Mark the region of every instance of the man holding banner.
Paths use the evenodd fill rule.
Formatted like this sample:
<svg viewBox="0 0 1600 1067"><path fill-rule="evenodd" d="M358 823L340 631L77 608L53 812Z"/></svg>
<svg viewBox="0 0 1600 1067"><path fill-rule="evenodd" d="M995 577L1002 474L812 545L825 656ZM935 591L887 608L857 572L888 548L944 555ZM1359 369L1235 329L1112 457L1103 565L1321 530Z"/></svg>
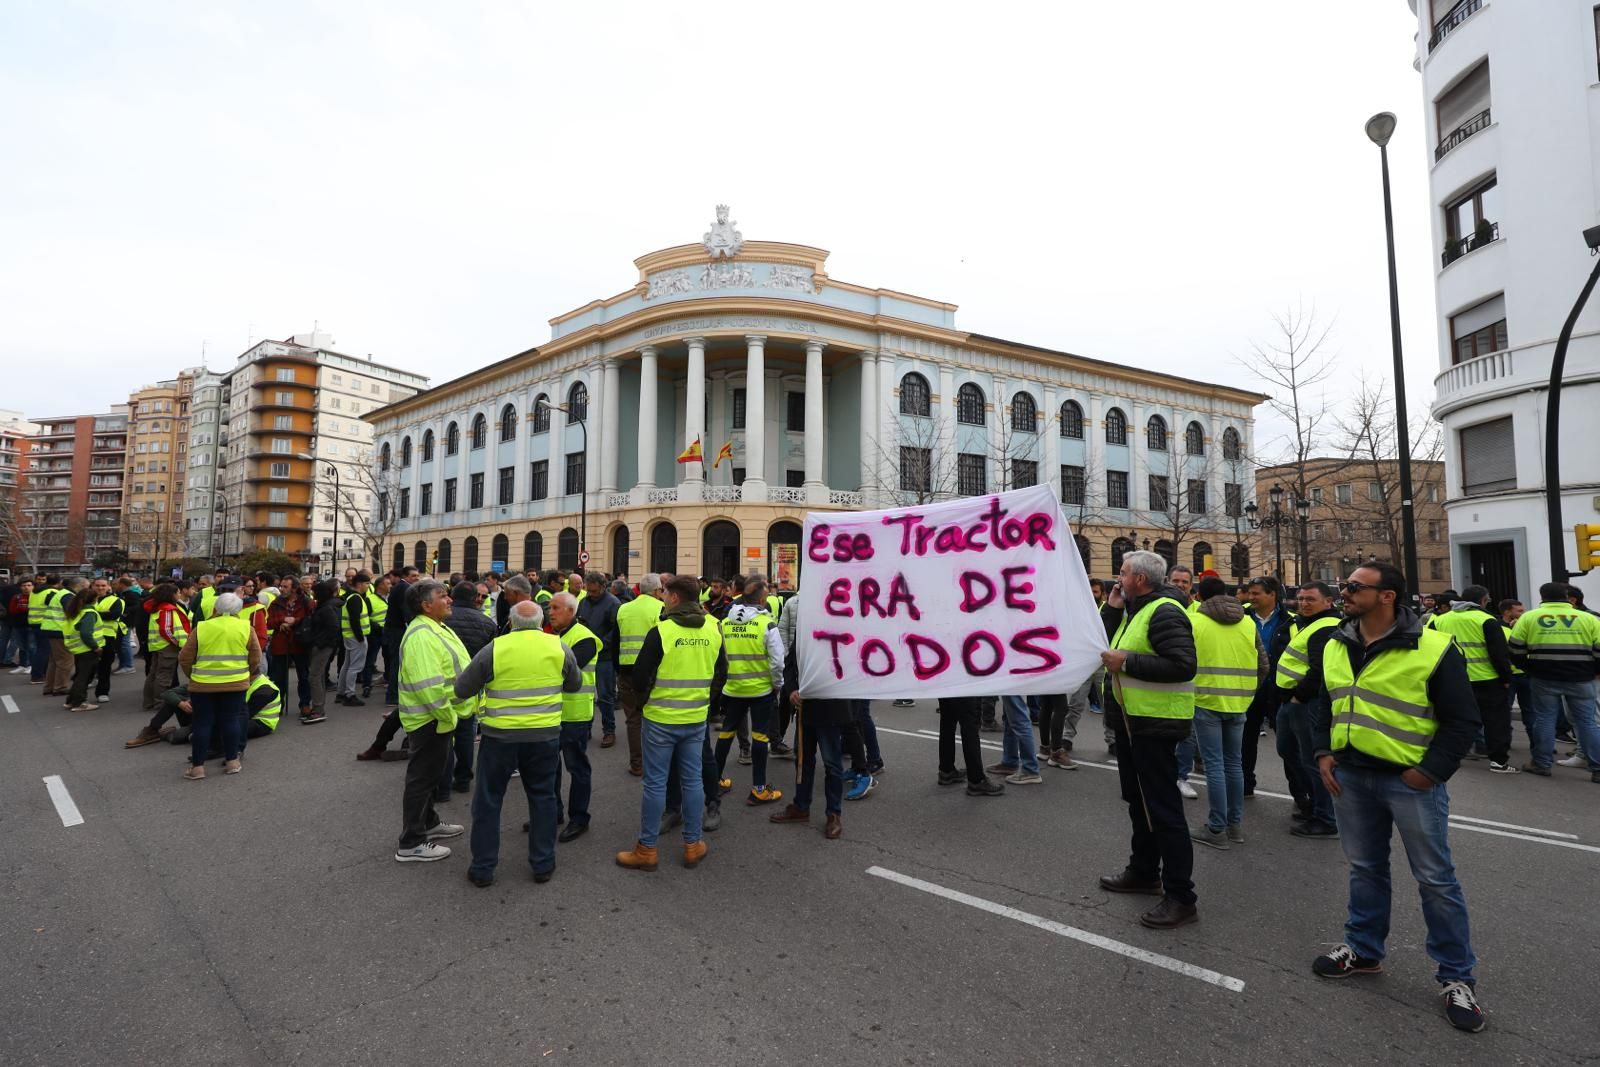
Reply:
<svg viewBox="0 0 1600 1067"><path fill-rule="evenodd" d="M1140 551L1125 556L1119 579L1109 592L1104 620L1112 648L1101 655L1108 674L1103 704L1106 721L1114 729L1119 776L1132 824L1132 855L1121 874L1100 877L1099 885L1109 892L1162 896L1162 902L1139 918L1149 928L1168 929L1198 921L1192 878L1193 849L1177 781L1176 745L1187 738L1192 727L1197 654L1185 592L1166 583L1166 560L1157 553Z"/></svg>

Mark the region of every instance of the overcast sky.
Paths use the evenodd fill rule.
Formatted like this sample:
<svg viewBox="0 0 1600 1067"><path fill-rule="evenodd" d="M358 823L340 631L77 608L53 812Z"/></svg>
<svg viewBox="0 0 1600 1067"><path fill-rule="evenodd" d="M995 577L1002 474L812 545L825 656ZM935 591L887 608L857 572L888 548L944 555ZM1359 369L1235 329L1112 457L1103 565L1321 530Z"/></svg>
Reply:
<svg viewBox="0 0 1600 1067"><path fill-rule="evenodd" d="M1378 157L1362 126L1376 110L1400 115L1392 152L1403 317L1413 411L1430 400L1437 359L1420 77L1412 70L1414 21L1404 0L1329 5L1265 0L1226 3L606 4L59 2L0 8L0 405L42 416L98 410L208 354L225 367L252 341L322 327L346 350L443 380L549 339L549 317L633 285L637 255L700 238L718 202L729 202L745 237L823 246L832 277L954 302L960 328L1245 387L1254 383L1233 359L1272 334L1272 311L1315 303L1348 375L1388 373L1390 354Z"/></svg>

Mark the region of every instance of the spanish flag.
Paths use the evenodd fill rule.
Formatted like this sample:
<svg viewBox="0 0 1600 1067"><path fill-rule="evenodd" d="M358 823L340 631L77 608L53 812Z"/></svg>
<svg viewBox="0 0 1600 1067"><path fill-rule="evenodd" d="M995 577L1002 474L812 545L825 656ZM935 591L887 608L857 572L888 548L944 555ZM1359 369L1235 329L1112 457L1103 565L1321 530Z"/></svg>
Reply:
<svg viewBox="0 0 1600 1067"><path fill-rule="evenodd" d="M734 457L732 447L731 440L722 446L715 458L713 466L714 471L719 467L721 462L725 459L731 463Z"/></svg>
<svg viewBox="0 0 1600 1067"><path fill-rule="evenodd" d="M681 464L690 463L703 463L703 453L700 439L697 437L677 458L677 463Z"/></svg>

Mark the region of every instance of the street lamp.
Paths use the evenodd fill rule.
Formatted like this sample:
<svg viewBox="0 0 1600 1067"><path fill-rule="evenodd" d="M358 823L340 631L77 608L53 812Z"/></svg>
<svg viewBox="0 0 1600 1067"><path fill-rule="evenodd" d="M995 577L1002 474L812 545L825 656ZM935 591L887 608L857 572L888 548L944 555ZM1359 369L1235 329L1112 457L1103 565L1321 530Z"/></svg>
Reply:
<svg viewBox="0 0 1600 1067"><path fill-rule="evenodd" d="M1283 577L1282 571L1281 532L1283 527L1293 522L1299 522L1304 538L1304 525L1310 510L1310 501L1297 497L1291 502L1291 511L1287 512L1283 509L1285 491L1281 485L1275 484L1268 491L1270 509L1266 517L1261 517L1259 506L1253 502L1247 505L1244 510L1248 524L1252 530L1271 529L1274 534L1274 576L1281 582ZM1297 578L1304 580L1303 573L1298 573Z"/></svg>
<svg viewBox="0 0 1600 1067"><path fill-rule="evenodd" d="M1404 569L1409 594L1414 598L1419 591L1415 517L1411 474L1408 418L1402 350L1392 206L1386 147L1395 129L1397 120L1393 113L1382 112L1369 119L1365 127L1368 138L1380 148L1389 289L1397 444L1400 484Z"/></svg>
<svg viewBox="0 0 1600 1067"><path fill-rule="evenodd" d="M1561 329L1553 355L1546 411L1545 448L1545 486L1548 542L1551 559L1552 582L1566 582L1571 575L1565 565L1566 551L1563 539L1564 528L1561 511L1561 488L1559 455L1560 435L1560 407L1563 373L1569 343L1578 318L1600 278L1600 262L1597 262ZM1593 227L1583 232L1592 255L1600 250L1600 227Z"/></svg>
<svg viewBox="0 0 1600 1067"><path fill-rule="evenodd" d="M540 396L537 405L551 411L558 411L566 414L569 422L576 422L581 432L583 461L582 474L580 481L580 523L579 568L586 570L588 565L584 559L586 539L586 517L588 452L586 421L583 417L575 417L568 406L552 404L547 397Z"/></svg>
<svg viewBox="0 0 1600 1067"><path fill-rule="evenodd" d="M334 483L332 541L333 539L333 575L337 581L339 565L338 519L340 499L340 479L337 465L329 464L327 470L332 475ZM305 452L299 452L296 457L310 461L315 464L315 457Z"/></svg>
<svg viewBox="0 0 1600 1067"><path fill-rule="evenodd" d="M1304 498L1296 498L1295 507L1299 522L1299 561L1297 565L1297 574L1302 584L1307 580L1306 572L1309 568L1310 557L1309 548L1308 526L1311 509L1311 501Z"/></svg>

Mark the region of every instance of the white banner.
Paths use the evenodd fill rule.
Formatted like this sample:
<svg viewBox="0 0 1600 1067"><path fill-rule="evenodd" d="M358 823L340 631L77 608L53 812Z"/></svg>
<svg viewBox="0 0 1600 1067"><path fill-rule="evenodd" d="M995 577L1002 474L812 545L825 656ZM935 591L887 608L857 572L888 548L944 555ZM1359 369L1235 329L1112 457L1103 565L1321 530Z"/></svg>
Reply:
<svg viewBox="0 0 1600 1067"><path fill-rule="evenodd" d="M801 692L805 697L854 699L1071 693L1095 672L1107 643L1082 561L1055 494L1047 485L917 507L853 513L808 513L805 524L796 639Z"/></svg>

